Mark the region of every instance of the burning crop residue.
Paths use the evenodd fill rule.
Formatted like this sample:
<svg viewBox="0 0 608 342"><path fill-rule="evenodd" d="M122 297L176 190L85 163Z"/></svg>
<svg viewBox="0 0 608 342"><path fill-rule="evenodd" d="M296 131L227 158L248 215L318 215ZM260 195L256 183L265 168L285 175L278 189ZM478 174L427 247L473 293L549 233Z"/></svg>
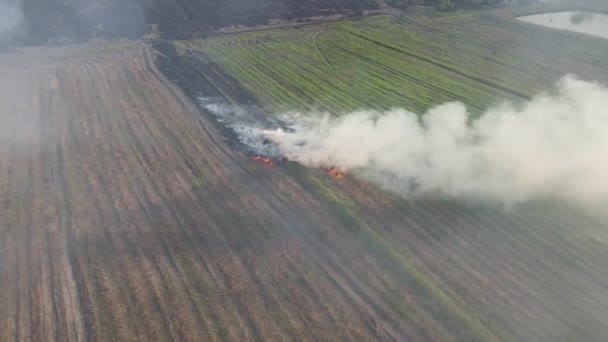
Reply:
<svg viewBox="0 0 608 342"><path fill-rule="evenodd" d="M430 108L426 113L417 113L397 108L386 111L361 110L337 115L330 113L288 113L278 116L284 122L274 129L260 129L253 127L250 131L274 151L308 167L321 168L331 177L344 178L344 172L332 166L343 166L355 171L353 176L373 182L387 190L396 192L406 197L430 194L476 201L495 201L509 205L550 197L583 202L604 203L608 200L608 180L605 176L608 171L608 116L605 108L608 104L608 86L595 82L584 81L572 76L567 76L558 82L554 91L538 94L525 103L496 105L479 114L469 112L463 102L450 102Z"/></svg>
<svg viewBox="0 0 608 342"><path fill-rule="evenodd" d="M275 164L272 158L263 156L264 155L254 155L250 157L251 160L263 162L265 164L271 166L275 166Z"/></svg>
<svg viewBox="0 0 608 342"><path fill-rule="evenodd" d="M283 164L287 162L287 158L282 156L278 157L271 157L260 154L256 154L249 156L249 159L258 162L260 162L268 166L274 167ZM322 165L321 169L329 176L336 179L340 179L344 178L348 170L344 167L338 167Z"/></svg>
<svg viewBox="0 0 608 342"><path fill-rule="evenodd" d="M256 154L249 157L252 160L256 161L261 162L269 166L275 166L284 164L287 160L284 156L274 158L259 154Z"/></svg>
<svg viewBox="0 0 608 342"><path fill-rule="evenodd" d="M327 173L330 177L338 179L344 178L347 171L347 169L343 167L339 168L327 166L323 165L322 167L321 165L321 169Z"/></svg>

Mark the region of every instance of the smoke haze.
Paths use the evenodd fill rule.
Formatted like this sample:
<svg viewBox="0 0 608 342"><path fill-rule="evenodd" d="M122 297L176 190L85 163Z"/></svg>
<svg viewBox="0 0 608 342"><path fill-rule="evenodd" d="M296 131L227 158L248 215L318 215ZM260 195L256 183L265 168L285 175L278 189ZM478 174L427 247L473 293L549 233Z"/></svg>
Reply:
<svg viewBox="0 0 608 342"><path fill-rule="evenodd" d="M4 39L9 39L13 33L12 31L17 28L22 24L23 18L23 14L20 7L18 2L13 0L0 0L0 42Z"/></svg>
<svg viewBox="0 0 608 342"><path fill-rule="evenodd" d="M422 117L402 109L395 109L384 112L359 111L337 117L328 114L296 113L284 114L282 118L285 128L267 130L242 124L232 124L245 142L264 153L278 153L309 167L328 165L350 168L352 174L406 196L434 194L450 197L498 201L504 203L516 203L543 197L555 197L585 201L606 200L608 194L608 88L599 84L580 80L568 75L558 83L556 93L538 95L532 100L518 107L507 104L490 109L473 121L462 103L454 102L441 105L430 110ZM271 147L259 143L260 139L273 141Z"/></svg>

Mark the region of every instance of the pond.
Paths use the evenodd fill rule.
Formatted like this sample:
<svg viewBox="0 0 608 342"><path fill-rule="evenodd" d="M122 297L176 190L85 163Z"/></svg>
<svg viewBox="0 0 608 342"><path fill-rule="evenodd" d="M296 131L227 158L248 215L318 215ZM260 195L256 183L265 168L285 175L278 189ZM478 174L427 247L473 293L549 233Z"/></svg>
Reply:
<svg viewBox="0 0 608 342"><path fill-rule="evenodd" d="M568 30L576 32L589 34L591 35L608 39L608 15L589 12L562 12L558 13L549 13L534 15L520 17L517 19L527 22L557 29Z"/></svg>

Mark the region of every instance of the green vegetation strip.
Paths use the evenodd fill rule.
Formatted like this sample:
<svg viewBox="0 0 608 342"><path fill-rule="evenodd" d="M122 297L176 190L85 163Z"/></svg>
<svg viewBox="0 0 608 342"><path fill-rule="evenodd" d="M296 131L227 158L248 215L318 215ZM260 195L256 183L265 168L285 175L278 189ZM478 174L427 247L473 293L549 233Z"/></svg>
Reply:
<svg viewBox="0 0 608 342"><path fill-rule="evenodd" d="M503 101L519 102L539 92L549 90L565 73L574 73L586 79L608 80L608 42L571 33L546 29L518 21L514 18L489 12L466 12L447 15L424 11L313 25L221 36L181 43L182 49L203 52L272 110L319 110L340 113L366 108L381 110L396 107L402 107L420 113L437 104L449 101L462 101L475 113Z"/></svg>

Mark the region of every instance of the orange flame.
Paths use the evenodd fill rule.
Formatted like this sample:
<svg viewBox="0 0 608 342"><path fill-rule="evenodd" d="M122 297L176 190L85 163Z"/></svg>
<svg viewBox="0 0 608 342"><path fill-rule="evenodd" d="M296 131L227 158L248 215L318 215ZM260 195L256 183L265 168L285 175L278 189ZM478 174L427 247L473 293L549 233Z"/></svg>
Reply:
<svg viewBox="0 0 608 342"><path fill-rule="evenodd" d="M347 171L347 169L343 167L340 168L325 166L320 167L331 177L339 179L344 178Z"/></svg>
<svg viewBox="0 0 608 342"><path fill-rule="evenodd" d="M267 165L271 166L275 166L275 164L272 158L261 155L254 155L249 158L255 161L260 161Z"/></svg>

